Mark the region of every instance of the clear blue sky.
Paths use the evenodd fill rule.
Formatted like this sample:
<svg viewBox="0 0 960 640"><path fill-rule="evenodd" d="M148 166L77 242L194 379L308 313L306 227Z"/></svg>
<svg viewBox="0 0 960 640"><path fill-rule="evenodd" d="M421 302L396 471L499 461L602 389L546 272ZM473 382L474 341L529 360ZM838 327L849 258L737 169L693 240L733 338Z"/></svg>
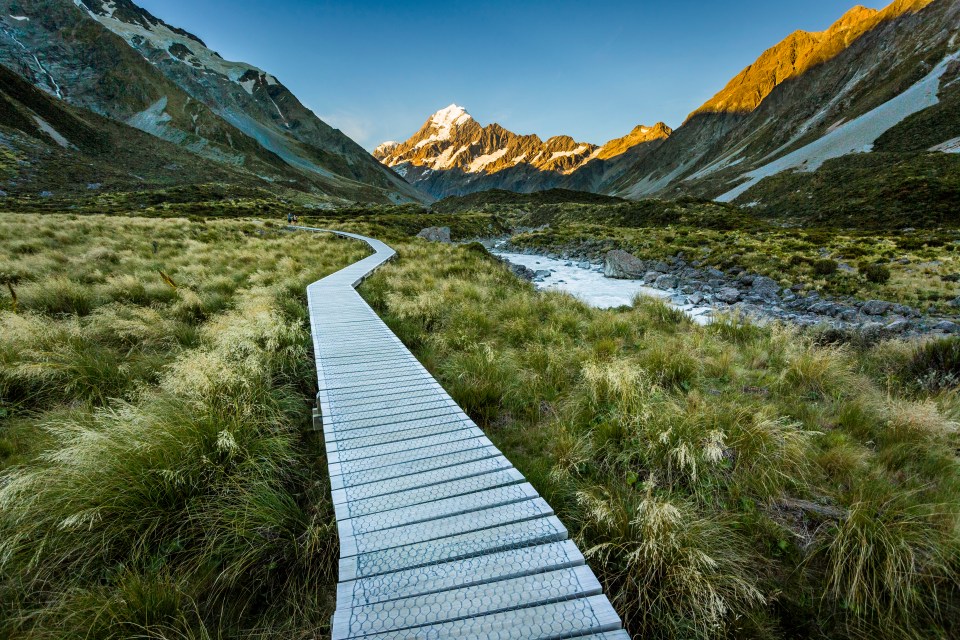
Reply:
<svg viewBox="0 0 960 640"><path fill-rule="evenodd" d="M763 51L796 29L823 30L857 2L853 0L546 0L449 1L391 0L134 0L159 17L196 34L226 59L246 61L272 73L322 118L369 149L386 139L404 140L416 131L431 113L455 101L482 123L497 122L518 133L538 133L542 138L565 133L581 141L600 143L628 132L634 125L663 121L674 127Z"/></svg>

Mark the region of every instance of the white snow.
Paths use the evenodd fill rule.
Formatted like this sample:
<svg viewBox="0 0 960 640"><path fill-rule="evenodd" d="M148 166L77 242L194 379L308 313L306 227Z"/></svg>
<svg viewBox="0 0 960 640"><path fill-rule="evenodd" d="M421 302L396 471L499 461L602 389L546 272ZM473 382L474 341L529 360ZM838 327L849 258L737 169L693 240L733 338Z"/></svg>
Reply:
<svg viewBox="0 0 960 640"><path fill-rule="evenodd" d="M467 113L465 109L455 104L452 104L447 107L436 112L431 118L431 123L439 130L448 132L452 127L462 124L471 119L471 116Z"/></svg>
<svg viewBox="0 0 960 640"><path fill-rule="evenodd" d="M433 142L442 141L451 139L453 128L473 119L462 107L452 104L447 107L438 111L432 115L428 122L433 133L428 137L416 144L414 148L420 148Z"/></svg>
<svg viewBox="0 0 960 640"><path fill-rule="evenodd" d="M472 173L480 170L503 157L507 153L507 149L504 148L475 158L468 167L467 171Z"/></svg>
<svg viewBox="0 0 960 640"><path fill-rule="evenodd" d="M789 169L797 169L807 172L816 170L827 160L852 153L868 152L877 138L912 114L937 104L940 79L949 64L960 57L959 51L945 57L928 75L894 98L853 120L842 124L815 141L778 159L745 174L746 181L716 199L721 202L731 202L748 190L764 178Z"/></svg>
<svg viewBox="0 0 960 640"><path fill-rule="evenodd" d="M239 82L239 83L244 89L248 94L253 95L253 89L256 84L256 79L250 79L245 81Z"/></svg>
<svg viewBox="0 0 960 640"><path fill-rule="evenodd" d="M266 75L262 70L245 63L226 61L217 54L194 40L171 30L164 24L158 21L148 29L138 24L131 24L113 17L113 3L104 7L109 10L109 15L102 15L92 12L79 0L74 0L75 4L88 12L91 16L110 30L124 39L135 49L140 50L134 43L135 38L139 37L157 49L168 51L173 44L181 44L193 52L195 60L206 70L224 76L233 81L239 82L239 78L251 70ZM184 60L183 64L190 64ZM268 75L268 84L271 79Z"/></svg>
<svg viewBox="0 0 960 640"><path fill-rule="evenodd" d="M57 144L64 148L71 148L73 145L63 136L58 132L47 122L39 116L34 115L33 117L39 128L52 138Z"/></svg>
<svg viewBox="0 0 960 640"><path fill-rule="evenodd" d="M30 20L30 18L26 16L19 16L9 15L10 18L14 20L19 22L28 21Z"/></svg>
<svg viewBox="0 0 960 640"><path fill-rule="evenodd" d="M538 289L567 292L590 305L597 308L614 308L632 305L634 299L637 295L657 298L665 301L672 296L669 292L643 285L641 281L633 280L614 279L605 277L600 269L584 269L574 266L567 266L567 261L538 256L493 251L499 256L512 263L522 265L534 270L550 270L552 274L541 282L534 283ZM713 310L709 307L697 307L690 305L677 305L667 302L669 306L682 310L698 324L707 324L710 320L710 314Z"/></svg>
<svg viewBox="0 0 960 640"><path fill-rule="evenodd" d="M513 158L511 162L515 165L521 162L526 158L527 154L525 153Z"/></svg>
<svg viewBox="0 0 960 640"><path fill-rule="evenodd" d="M929 149L929 151L949 153L960 153L960 137L957 137L934 146Z"/></svg>
<svg viewBox="0 0 960 640"><path fill-rule="evenodd" d="M581 154L589 148L587 145L582 144L575 149L571 151L561 151L553 152L551 156L548 161L552 161L562 157L567 157L579 155Z"/></svg>
<svg viewBox="0 0 960 640"><path fill-rule="evenodd" d="M374 154L384 154L398 147L400 143L396 141L386 141L378 145L374 150Z"/></svg>

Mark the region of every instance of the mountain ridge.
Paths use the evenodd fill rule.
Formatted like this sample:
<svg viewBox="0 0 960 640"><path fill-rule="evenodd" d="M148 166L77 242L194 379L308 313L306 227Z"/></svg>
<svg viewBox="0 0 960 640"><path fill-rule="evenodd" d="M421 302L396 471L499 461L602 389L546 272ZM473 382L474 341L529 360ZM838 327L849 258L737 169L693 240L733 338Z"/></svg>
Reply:
<svg viewBox="0 0 960 640"><path fill-rule="evenodd" d="M479 190L500 188L534 190L556 188L583 189L583 185L601 179L610 172L616 158L627 154L634 148L661 141L670 135L671 130L662 121L652 126L638 125L627 135L600 145L578 141L570 136L558 135L543 140L537 134L517 134L496 123L481 125L461 106L452 104L431 115L415 134L403 142L390 141L379 144L372 154L384 164L395 169L410 182L437 197L461 195ZM578 173L589 166L589 171L581 177Z"/></svg>
<svg viewBox="0 0 960 640"><path fill-rule="evenodd" d="M217 163L246 167L272 182L298 184L303 192L336 202L428 202L430 198L381 165L349 138L320 120L272 75L244 62L228 62L205 46L200 38L162 21L129 0L37 0L28 4L12 0L0 0L0 62L44 89L70 103L133 126Z"/></svg>

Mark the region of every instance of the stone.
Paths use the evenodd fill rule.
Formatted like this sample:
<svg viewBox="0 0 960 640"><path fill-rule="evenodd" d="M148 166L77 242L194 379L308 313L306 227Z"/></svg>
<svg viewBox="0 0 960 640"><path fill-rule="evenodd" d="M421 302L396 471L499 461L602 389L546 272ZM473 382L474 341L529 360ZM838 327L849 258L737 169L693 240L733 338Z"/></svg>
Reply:
<svg viewBox="0 0 960 640"><path fill-rule="evenodd" d="M780 290L780 284L771 278L763 276L755 276L751 284L751 289L753 294L766 298L776 297Z"/></svg>
<svg viewBox="0 0 960 640"><path fill-rule="evenodd" d="M53 196L54 195L52 192L48 191L41 191L39 195L42 198L49 198Z"/></svg>
<svg viewBox="0 0 960 640"><path fill-rule="evenodd" d="M654 281L654 286L661 289L671 289L676 288L679 282L677 277L669 274L662 274Z"/></svg>
<svg viewBox="0 0 960 640"><path fill-rule="evenodd" d="M725 303L731 304L737 301L740 297L740 292L736 289L732 287L723 287L714 294L715 299Z"/></svg>
<svg viewBox="0 0 960 640"><path fill-rule="evenodd" d="M878 316L882 315L888 311L893 306L889 302L878 300L867 300L861 307L861 312L867 315Z"/></svg>
<svg viewBox="0 0 960 640"><path fill-rule="evenodd" d="M432 242L451 243L450 227L429 227L420 231L416 236Z"/></svg>
<svg viewBox="0 0 960 640"><path fill-rule="evenodd" d="M643 276L648 266L641 260L626 251L618 250L611 250L605 255L604 274L608 278L631 279L637 279Z"/></svg>
<svg viewBox="0 0 960 640"><path fill-rule="evenodd" d="M720 279L724 278L724 273L716 268L709 268L706 272L709 277L716 279Z"/></svg>
<svg viewBox="0 0 960 640"><path fill-rule="evenodd" d="M8 195L8 193L6 191L0 190L0 197L7 197Z"/></svg>
<svg viewBox="0 0 960 640"><path fill-rule="evenodd" d="M758 277L753 274L746 273L739 276L739 282L743 284L743 285L752 286L753 282Z"/></svg>
<svg viewBox="0 0 960 640"><path fill-rule="evenodd" d="M551 271L549 270L545 270L541 269L534 272L534 276L538 278L545 278L550 276L551 275Z"/></svg>
<svg viewBox="0 0 960 640"><path fill-rule="evenodd" d="M960 295L949 302L949 306L957 308L958 307L960 307Z"/></svg>
<svg viewBox="0 0 960 640"><path fill-rule="evenodd" d="M655 271L647 271L642 278L645 283L652 285L661 274Z"/></svg>
<svg viewBox="0 0 960 640"><path fill-rule="evenodd" d="M887 325L886 324L885 330L896 333L901 333L907 330L912 326L909 320L903 319L902 318L894 321Z"/></svg>
<svg viewBox="0 0 960 640"><path fill-rule="evenodd" d="M577 266L582 269L589 269L591 268L591 264L588 260L584 260L579 262Z"/></svg>
<svg viewBox="0 0 960 640"><path fill-rule="evenodd" d="M670 269L669 265L662 261L657 261L650 266L651 270L661 273L669 273Z"/></svg>
<svg viewBox="0 0 960 640"><path fill-rule="evenodd" d="M693 305L698 305L704 301L704 295L698 292L695 292L688 296L688 302Z"/></svg>
<svg viewBox="0 0 960 640"><path fill-rule="evenodd" d="M535 277L534 271L523 265L508 263L511 271L518 277L525 280L532 281Z"/></svg>
<svg viewBox="0 0 960 640"><path fill-rule="evenodd" d="M957 333L960 329L960 325L948 320L944 320L934 325L934 330L950 333Z"/></svg>
<svg viewBox="0 0 960 640"><path fill-rule="evenodd" d="M90 190L98 190L102 187L101 183L88 183L87 185L87 189Z"/></svg>

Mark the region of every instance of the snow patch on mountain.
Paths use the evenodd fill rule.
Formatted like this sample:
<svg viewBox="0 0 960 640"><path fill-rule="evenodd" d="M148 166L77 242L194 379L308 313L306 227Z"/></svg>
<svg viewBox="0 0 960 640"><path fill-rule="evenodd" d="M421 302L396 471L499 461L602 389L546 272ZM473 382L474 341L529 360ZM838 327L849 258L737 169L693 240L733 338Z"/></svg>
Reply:
<svg viewBox="0 0 960 640"><path fill-rule="evenodd" d="M505 148L490 153L479 156L474 159L469 166L468 172L474 173L495 162L504 156L505 156L508 150Z"/></svg>
<svg viewBox="0 0 960 640"><path fill-rule="evenodd" d="M73 146L67 139L52 127L49 123L39 116L34 115L33 117L38 127L59 145L64 148L72 148Z"/></svg>
<svg viewBox="0 0 960 640"><path fill-rule="evenodd" d="M929 149L928 151L948 153L960 153L960 137L957 137L934 146Z"/></svg>
<svg viewBox="0 0 960 640"><path fill-rule="evenodd" d="M137 45L138 39L146 42L158 49L169 52L175 44L188 49L191 55L182 59L177 56L171 56L187 64L195 63L206 70L224 76L244 86L248 93L252 93L252 86L248 89L245 83L240 83L240 78L251 70L262 76L270 76L261 70L246 63L226 61L215 52L200 44L197 40L175 32L162 22L151 23L150 29L138 24L128 23L113 17L115 6L111 3L104 4L104 8L108 12L103 14L92 11L80 0L74 0L75 4L111 31L121 37L134 49L140 49Z"/></svg>
<svg viewBox="0 0 960 640"><path fill-rule="evenodd" d="M384 154L396 148L400 143L396 141L385 141L376 147L373 154Z"/></svg>
<svg viewBox="0 0 960 640"><path fill-rule="evenodd" d="M937 104L940 79L952 62L960 58L960 51L947 56L922 79L897 96L868 112L839 126L812 143L743 175L746 181L716 199L721 202L731 202L755 185L764 178L791 169L807 172L814 171L828 160L852 153L870 152L877 138L912 114Z"/></svg>

